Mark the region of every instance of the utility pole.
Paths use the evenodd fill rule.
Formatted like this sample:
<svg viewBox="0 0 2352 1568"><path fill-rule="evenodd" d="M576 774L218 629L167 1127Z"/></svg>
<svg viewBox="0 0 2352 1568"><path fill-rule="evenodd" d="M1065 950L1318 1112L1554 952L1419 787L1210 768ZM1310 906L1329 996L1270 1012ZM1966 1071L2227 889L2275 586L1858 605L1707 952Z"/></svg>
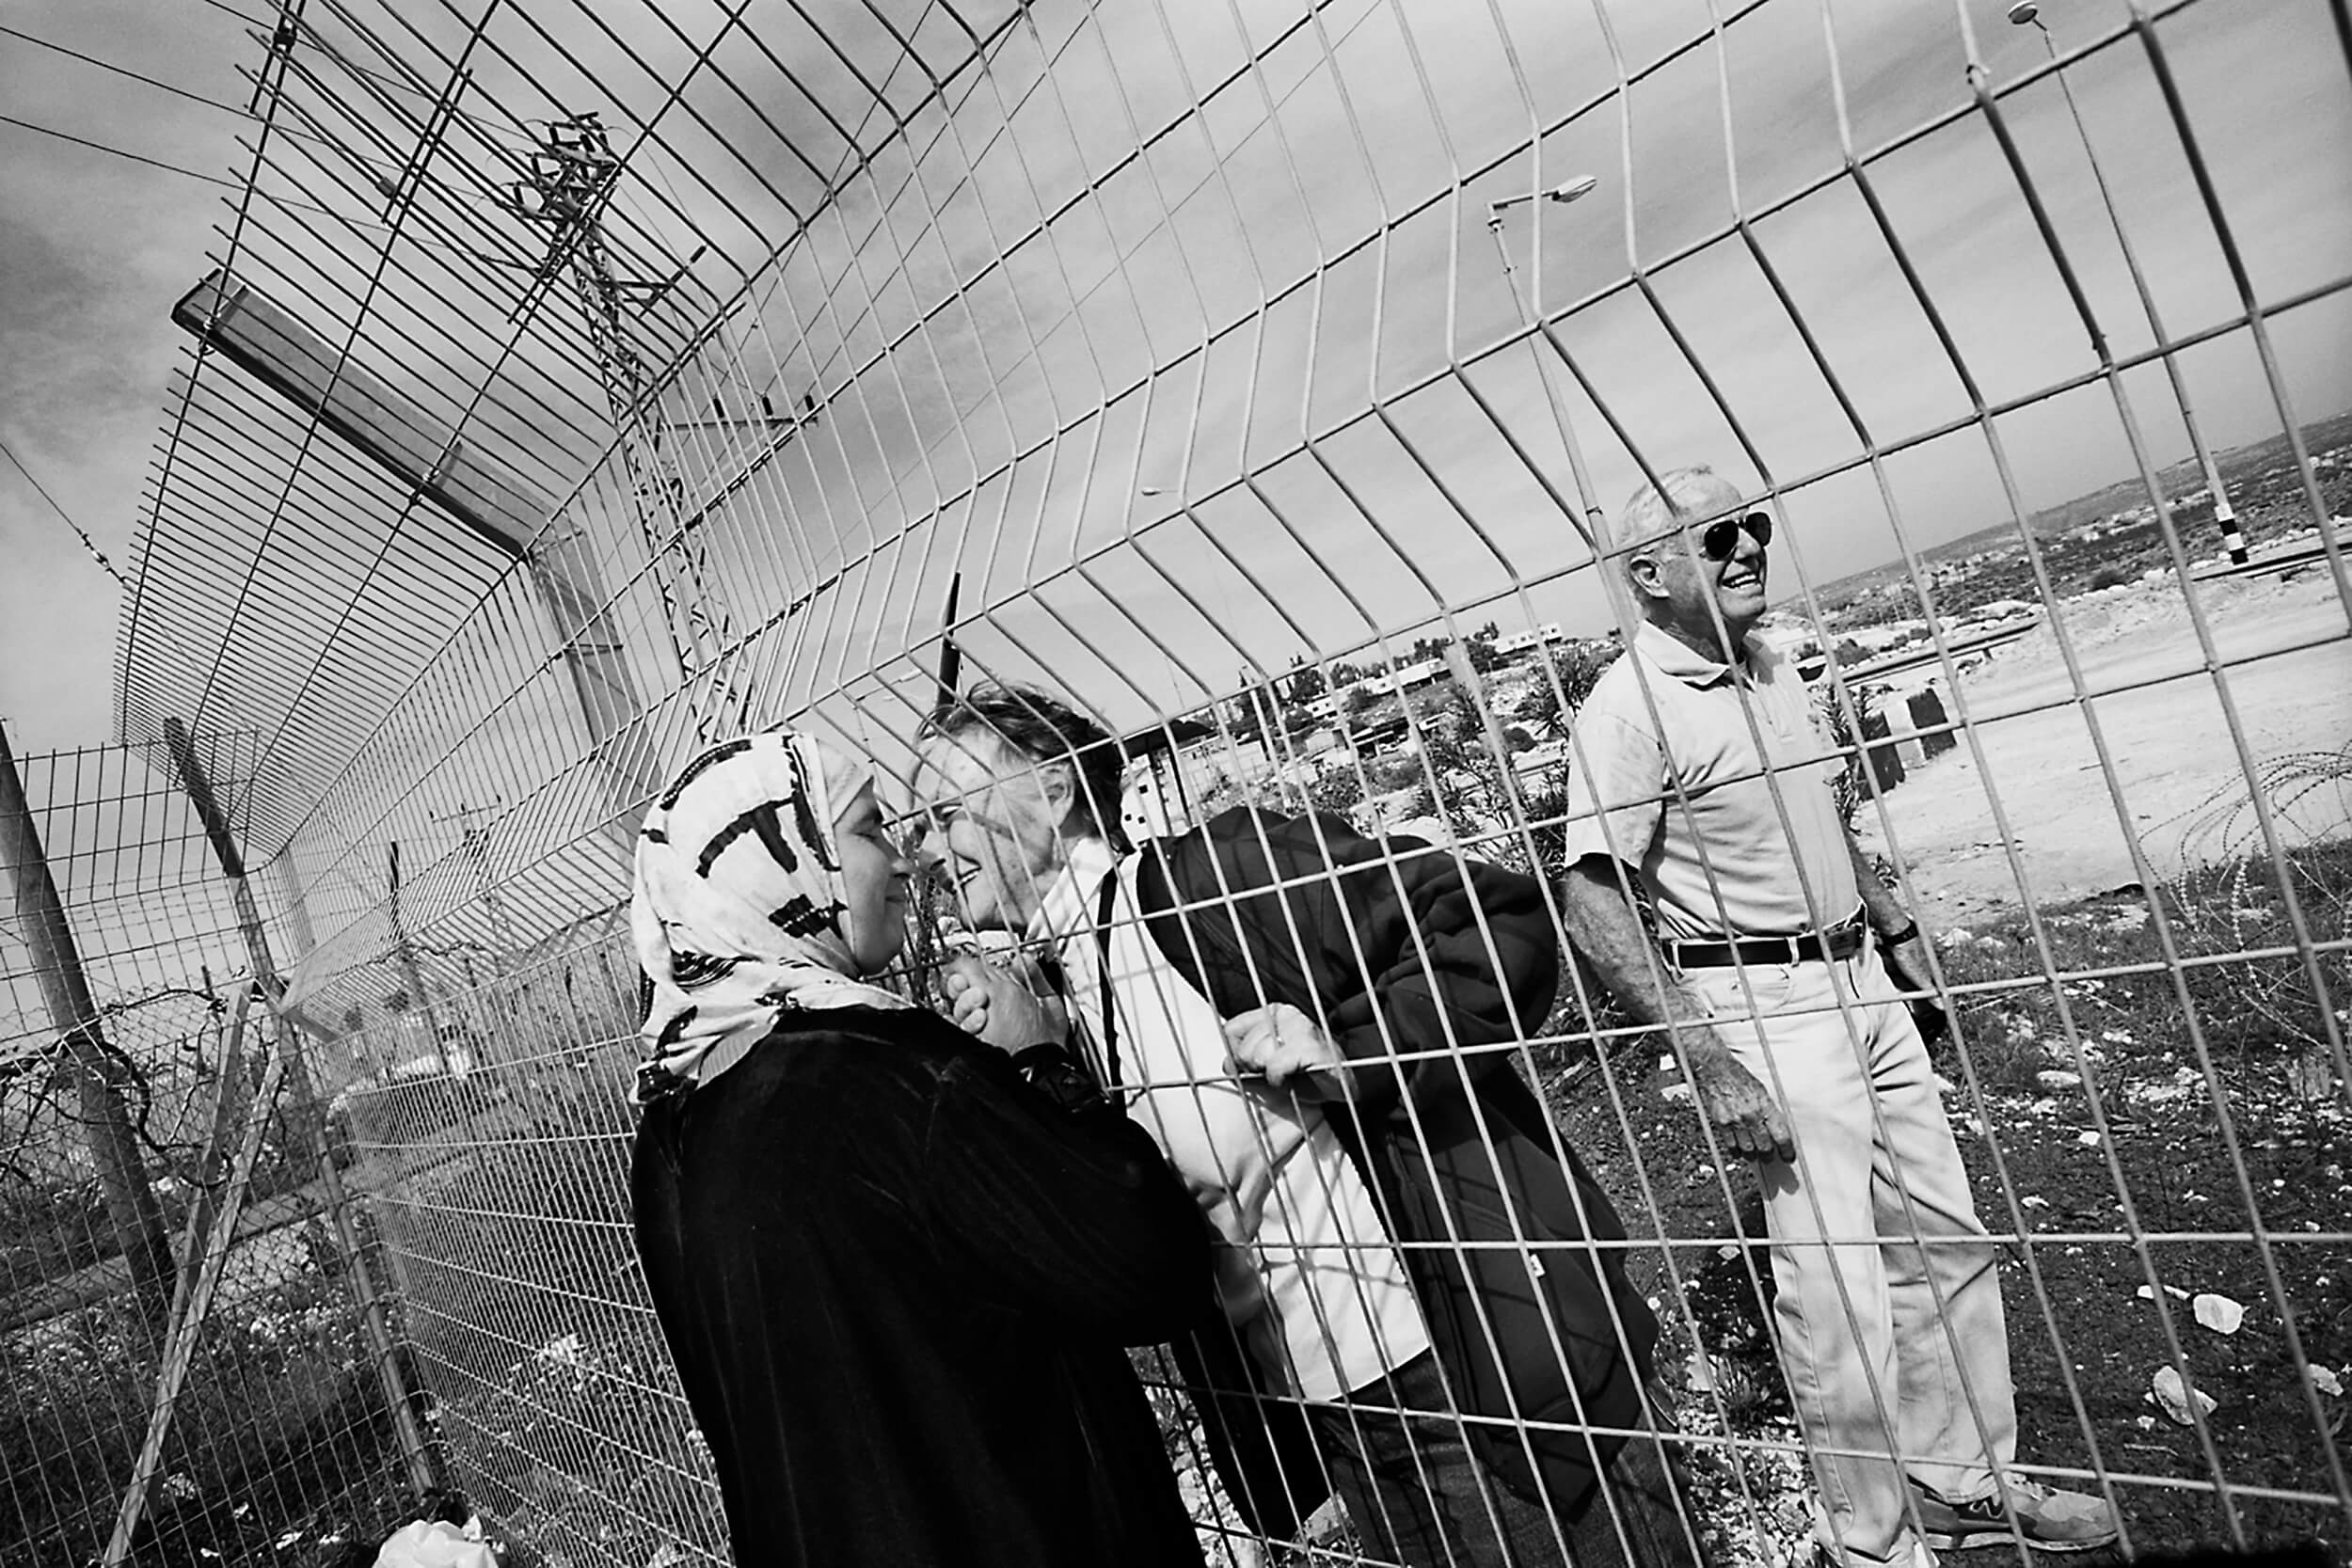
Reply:
<svg viewBox="0 0 2352 1568"><path fill-rule="evenodd" d="M0 857L12 883L20 929L49 1013L75 1071L79 1117L100 1180L109 1218L129 1270L140 1323L159 1345L171 1309L176 1275L164 1217L148 1178L124 1092L130 1067L108 1043L6 735L0 725Z"/></svg>
<svg viewBox="0 0 2352 1568"><path fill-rule="evenodd" d="M492 875L487 853L488 829L476 823L474 818L491 814L501 802L494 800L491 806L473 807L461 802L451 813L433 816L435 822L456 820L461 825L461 850L474 873L478 894L485 909L492 934L492 963L497 977L503 978L515 943L496 882Z"/></svg>
<svg viewBox="0 0 2352 1568"><path fill-rule="evenodd" d="M327 1218L348 1268L348 1277L412 1484L420 1496L441 1482L438 1461L401 1368L389 1318L352 1216L352 1204L326 1138L326 1120L304 1053L299 1031L279 1006L284 990L234 835L185 725L176 717L164 719L167 751L230 887L257 988L275 1017L279 1081L292 1101L293 1120L315 1165L325 1191ZM249 1114L266 1115L267 1104L256 1102Z"/></svg>
<svg viewBox="0 0 2352 1568"><path fill-rule="evenodd" d="M2246 565L2251 557L2217 463L2200 431L2184 377L2171 349L2153 293L2127 234L2062 65L2053 71L2092 174L2094 182L2153 335L2194 453L2204 476L2225 550L2233 564ZM2040 20L2040 0L2014 0L2006 12L2011 24L2035 27L2052 62L2058 60L2058 48L2047 25ZM2093 343L2104 357L2107 357L2105 343ZM2090 327L2095 338L2099 335L2095 324Z"/></svg>
<svg viewBox="0 0 2352 1568"><path fill-rule="evenodd" d="M703 740L716 739L748 725L749 707L722 667L736 640L728 607L714 582L700 517L686 517L683 480L667 444L667 424L629 325L629 311L657 304L677 280L633 279L617 275L604 237L602 218L621 169L598 114L585 113L548 122L529 163L531 178L506 194L509 209L548 230L548 251L534 279L532 295L567 273L589 330L639 528L650 560L682 679L691 684L701 670L708 672L707 702L692 705Z"/></svg>
<svg viewBox="0 0 2352 1568"><path fill-rule="evenodd" d="M420 1009L425 1034L444 1075L450 1075L452 1066L444 1050L437 1020L403 915L401 899L403 883L400 844L394 839L388 845L388 892L386 908L395 960L403 978L408 1006ZM402 1008L403 1017L393 1029L395 1049L405 1048L400 1037L406 1009Z"/></svg>

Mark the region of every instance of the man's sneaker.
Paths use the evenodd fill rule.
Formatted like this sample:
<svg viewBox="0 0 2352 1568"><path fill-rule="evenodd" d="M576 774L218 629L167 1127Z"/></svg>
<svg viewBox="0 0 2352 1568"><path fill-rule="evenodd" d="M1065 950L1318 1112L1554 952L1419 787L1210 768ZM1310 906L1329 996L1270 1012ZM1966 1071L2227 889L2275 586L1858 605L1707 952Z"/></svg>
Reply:
<svg viewBox="0 0 2352 1568"><path fill-rule="evenodd" d="M2030 1547L2050 1552L2085 1551L2115 1542L2120 1528L2112 1510L2102 1498L2058 1490L2014 1476L2004 1482L2010 1510L2014 1509L2016 1531ZM1954 1504L1915 1481L1913 1484L1923 1537L1932 1549L1952 1550L2011 1543L2015 1538L2000 1490L1983 1498Z"/></svg>

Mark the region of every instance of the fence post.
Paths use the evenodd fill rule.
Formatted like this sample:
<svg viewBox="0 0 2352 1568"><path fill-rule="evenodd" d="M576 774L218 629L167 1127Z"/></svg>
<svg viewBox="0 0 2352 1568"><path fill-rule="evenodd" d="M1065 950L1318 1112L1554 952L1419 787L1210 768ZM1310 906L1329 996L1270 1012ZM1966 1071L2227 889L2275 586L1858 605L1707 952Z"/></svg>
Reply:
<svg viewBox="0 0 2352 1568"><path fill-rule="evenodd" d="M194 1179L195 1196L183 1232L179 1281L175 1292L171 1320L176 1332L186 1302L191 1298L203 1264L203 1250L211 1236L224 1184L230 1178L232 1143L253 1111L246 1077L246 1029L255 992L253 983L240 984L220 1050L210 1128Z"/></svg>
<svg viewBox="0 0 2352 1568"><path fill-rule="evenodd" d="M142 1326L158 1340L168 1320L176 1275L162 1211L149 1181L121 1085L128 1065L109 1047L4 730L0 725L0 854L13 884L20 928L51 1018L74 1063L81 1121L104 1192L106 1207L129 1270Z"/></svg>
<svg viewBox="0 0 2352 1568"><path fill-rule="evenodd" d="M267 1119L285 1077L289 1057L281 1053L270 1061L243 1129L236 1154L225 1173L216 1204L208 1205L188 1230L192 1269L175 1309L159 1367L154 1398L144 1436L117 1513L115 1525L102 1560L102 1568L121 1568L151 1500L151 1490L162 1465L164 1445L229 1254L233 1249L251 1179L264 1139ZM224 1071L241 1070L242 1035L251 992L241 996L234 1025L222 1053Z"/></svg>
<svg viewBox="0 0 2352 1568"><path fill-rule="evenodd" d="M258 987L273 1012L293 1116L314 1158L337 1244L347 1261L349 1278L412 1486L420 1496L441 1485L440 1467L401 1369L390 1327L352 1218L350 1197L332 1155L322 1111L305 1061L298 1029L278 1006L284 991L237 847L183 722L168 716L163 721L167 749L227 879Z"/></svg>

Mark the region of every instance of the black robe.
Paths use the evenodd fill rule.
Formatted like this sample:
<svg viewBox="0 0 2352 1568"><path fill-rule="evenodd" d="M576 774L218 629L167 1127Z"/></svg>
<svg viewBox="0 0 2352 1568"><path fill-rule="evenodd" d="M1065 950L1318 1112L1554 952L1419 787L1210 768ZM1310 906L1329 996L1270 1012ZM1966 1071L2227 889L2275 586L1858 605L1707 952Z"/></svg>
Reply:
<svg viewBox="0 0 2352 1568"><path fill-rule="evenodd" d="M1158 1343L1213 1312L1206 1227L1145 1132L1089 1089L1041 1094L1009 1059L928 1012L856 1008L788 1014L776 1032L707 1085L646 1109L631 1170L635 1227L657 1312L717 1469L738 1565L831 1564L1159 1568L1202 1560L1153 1418L1120 1346Z"/></svg>

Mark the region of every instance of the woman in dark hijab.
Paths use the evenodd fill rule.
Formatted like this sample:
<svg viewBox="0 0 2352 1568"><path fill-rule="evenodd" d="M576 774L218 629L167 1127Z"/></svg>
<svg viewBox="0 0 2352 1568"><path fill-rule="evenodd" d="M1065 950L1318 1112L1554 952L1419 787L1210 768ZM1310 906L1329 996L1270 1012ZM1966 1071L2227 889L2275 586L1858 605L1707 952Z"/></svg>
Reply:
<svg viewBox="0 0 2352 1568"><path fill-rule="evenodd" d="M739 1568L789 1564L1198 1566L1200 1557L1148 1405L1120 1346L1163 1341L1210 1310L1208 1243L1195 1207L1144 1132L1100 1095L1057 1043L978 1039L860 978L889 964L902 942L911 863L884 832L868 769L804 736L773 733L721 744L689 765L647 816L638 847L631 935L652 990L632 1180L635 1228L657 1313L715 1465Z"/></svg>

